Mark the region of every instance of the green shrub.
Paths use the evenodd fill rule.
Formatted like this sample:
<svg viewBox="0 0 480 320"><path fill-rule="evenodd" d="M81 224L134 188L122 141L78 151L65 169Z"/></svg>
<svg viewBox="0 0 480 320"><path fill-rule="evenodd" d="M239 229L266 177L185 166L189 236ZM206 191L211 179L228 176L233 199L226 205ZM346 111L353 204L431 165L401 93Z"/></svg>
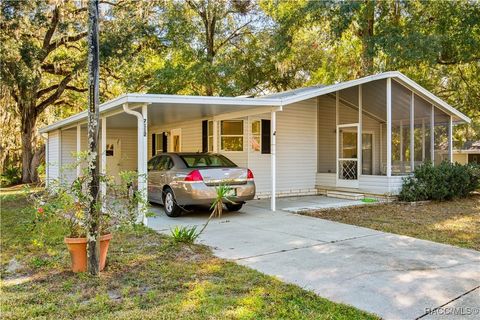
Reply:
<svg viewBox="0 0 480 320"><path fill-rule="evenodd" d="M21 172L20 168L16 167L7 167L1 175L0 178L0 186L5 187L17 184L21 182Z"/></svg>
<svg viewBox="0 0 480 320"><path fill-rule="evenodd" d="M191 227L181 226L182 227L176 226L175 228L171 230L171 235L173 239L174 242L179 243L179 242L184 243L193 243L199 235L197 231L195 226Z"/></svg>
<svg viewBox="0 0 480 320"><path fill-rule="evenodd" d="M408 177L404 178L402 189L399 195L399 199L403 201L412 201L435 200L442 201L465 197L471 192L479 187L480 177L480 167L476 164L472 164L462 165L457 163L453 164L448 162L442 162L440 165L434 166L430 163L426 163L416 168L413 175Z"/></svg>

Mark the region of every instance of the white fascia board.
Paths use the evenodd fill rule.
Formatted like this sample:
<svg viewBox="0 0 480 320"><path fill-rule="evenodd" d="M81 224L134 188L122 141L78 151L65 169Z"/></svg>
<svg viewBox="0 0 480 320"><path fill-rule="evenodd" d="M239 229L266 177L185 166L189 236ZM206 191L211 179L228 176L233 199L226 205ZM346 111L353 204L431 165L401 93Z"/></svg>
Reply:
<svg viewBox="0 0 480 320"><path fill-rule="evenodd" d="M158 103L183 104L216 105L227 105L246 106L250 107L255 106L281 106L281 101L278 99L263 99L245 98L223 97L212 97L194 96L172 95L149 94L128 94L126 95L122 95L112 100L106 102L100 105L100 112L101 114L115 108L119 108L125 103L138 104L149 103L147 104ZM85 121L88 115L87 111L84 111L62 120L56 122L39 130L40 133L44 133L76 123L80 121Z"/></svg>
<svg viewBox="0 0 480 320"><path fill-rule="evenodd" d="M227 105L250 106L280 106L280 99L263 99L247 98L225 97L196 96L152 94L128 94L128 103L160 103L183 104L194 104L217 105Z"/></svg>
<svg viewBox="0 0 480 320"><path fill-rule="evenodd" d="M357 79L339 83L331 85L321 88L313 90L303 94L301 94L283 99L282 100L283 105L290 104L309 99L319 96L331 93L369 82L377 80L395 77L399 73L392 71L369 76Z"/></svg>
<svg viewBox="0 0 480 320"><path fill-rule="evenodd" d="M88 111L83 111L79 113L64 119L56 122L52 124L39 129L39 133L45 133L53 130L58 129L71 124L86 120L88 115ZM105 112L113 108L121 106L123 103L127 102L127 95L121 95L121 96L106 102L100 105L100 113Z"/></svg>

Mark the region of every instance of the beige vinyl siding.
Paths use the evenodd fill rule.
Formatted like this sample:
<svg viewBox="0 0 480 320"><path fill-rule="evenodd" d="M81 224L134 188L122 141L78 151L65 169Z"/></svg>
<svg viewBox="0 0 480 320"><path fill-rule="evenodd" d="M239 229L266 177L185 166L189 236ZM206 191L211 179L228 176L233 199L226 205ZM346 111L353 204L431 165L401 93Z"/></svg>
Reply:
<svg viewBox="0 0 480 320"><path fill-rule="evenodd" d="M276 132L277 160L277 191L279 195L288 194L309 194L317 192L315 188L317 167L317 108L316 97L284 107L282 112L277 112L277 128Z"/></svg>
<svg viewBox="0 0 480 320"><path fill-rule="evenodd" d="M68 184L72 183L76 177L76 166L75 168L76 160L75 156L76 152L76 128L72 129L64 130L61 131L61 161L60 174L62 181Z"/></svg>
<svg viewBox="0 0 480 320"><path fill-rule="evenodd" d="M48 177L49 181L51 181L59 178L60 153L60 131L56 130L58 131L53 131L48 133L48 152L46 160L46 164L48 172Z"/></svg>
<svg viewBox="0 0 480 320"><path fill-rule="evenodd" d="M107 128L106 139L120 139L121 143L121 157L119 162L120 166L119 171L137 171L137 129L123 128ZM81 150L85 152L88 148L87 141L88 141L87 130L84 128L82 128L81 133ZM100 149L101 141L101 133L99 139L99 147Z"/></svg>
<svg viewBox="0 0 480 320"><path fill-rule="evenodd" d="M125 129L115 128L109 129L107 126L107 139L120 139L121 150L120 167L120 171L137 171L137 150L138 152L137 143L137 129Z"/></svg>
<svg viewBox="0 0 480 320"><path fill-rule="evenodd" d="M150 127L148 133L148 152L147 159L150 159L152 156L152 134L159 134L163 132L169 132L173 129L181 128L181 152L202 152L202 119L190 121L172 124L167 125L159 127ZM171 136L168 136L168 145L171 146Z"/></svg>
<svg viewBox="0 0 480 320"><path fill-rule="evenodd" d="M456 153L454 153L453 156L453 161L454 163L457 162L460 164L467 164L468 162L468 154Z"/></svg>

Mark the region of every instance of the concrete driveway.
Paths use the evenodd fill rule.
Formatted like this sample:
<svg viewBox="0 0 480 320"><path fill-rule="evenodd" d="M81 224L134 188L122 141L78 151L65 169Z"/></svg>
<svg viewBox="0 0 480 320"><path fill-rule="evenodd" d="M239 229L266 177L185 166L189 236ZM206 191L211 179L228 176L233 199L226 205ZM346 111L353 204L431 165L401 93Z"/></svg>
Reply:
<svg viewBox="0 0 480 320"><path fill-rule="evenodd" d="M253 201L237 213L226 213L222 218L213 220L199 239L201 243L211 246L215 255L228 259L312 291L333 301L349 304L387 319L453 319L453 312L464 313L458 319L478 319L480 308L480 252L412 238L290 213L283 211L272 212L265 208L267 202ZM172 227L178 225L202 225L208 217L207 210L192 212L178 218L168 218L161 207L154 207L159 216L148 220L149 226L167 235ZM428 310L434 310L434 314L427 315Z"/></svg>

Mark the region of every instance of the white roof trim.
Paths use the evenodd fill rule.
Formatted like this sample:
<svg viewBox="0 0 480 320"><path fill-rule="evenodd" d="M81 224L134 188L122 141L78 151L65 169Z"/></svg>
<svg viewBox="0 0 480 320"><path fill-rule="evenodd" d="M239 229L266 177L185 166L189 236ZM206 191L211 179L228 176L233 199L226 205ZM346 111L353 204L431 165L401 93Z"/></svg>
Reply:
<svg viewBox="0 0 480 320"><path fill-rule="evenodd" d="M327 86L286 98L251 98L229 97L194 96L176 95L154 94L125 94L104 103L100 105L100 113L104 113L125 103L132 103L139 104L148 103L191 104L210 105L208 104L219 105L256 106L284 106L351 87L377 80L389 78L396 78L402 84L429 101L449 114L465 122L470 123L471 119L415 82L398 71L390 71L349 81ZM67 125L87 119L87 111L84 111L62 120L56 122L39 130L40 133L44 133L61 128Z"/></svg>

